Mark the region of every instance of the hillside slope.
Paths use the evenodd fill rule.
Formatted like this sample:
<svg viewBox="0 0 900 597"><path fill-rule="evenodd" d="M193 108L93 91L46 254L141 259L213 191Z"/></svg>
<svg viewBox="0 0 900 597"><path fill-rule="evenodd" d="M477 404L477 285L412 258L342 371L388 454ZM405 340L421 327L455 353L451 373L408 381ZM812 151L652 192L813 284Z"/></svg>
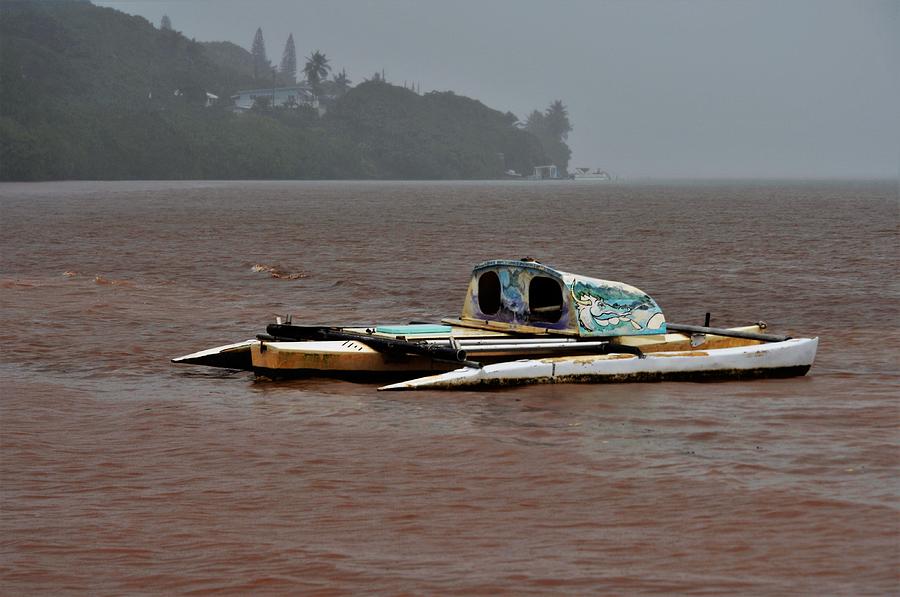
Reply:
<svg viewBox="0 0 900 597"><path fill-rule="evenodd" d="M540 142L532 135L515 127L515 118L484 106L481 102L447 92L433 92L421 96L407 89L377 82L367 82L358 86L341 99L324 119L336 133L352 139L360 146L382 176L393 178L488 178L500 176L506 169L528 170L545 158Z"/></svg>
<svg viewBox="0 0 900 597"><path fill-rule="evenodd" d="M323 119L306 110L263 110L247 114L232 114L227 98L238 89L254 86L249 52L229 42L198 43L174 31L158 29L146 20L81 0L39 1L5 0L0 4L0 180L241 178L492 178L509 168L524 172L547 158L539 140L514 126L515 118L449 92L421 95L384 83L363 83L336 102ZM223 98L218 106L204 107L207 91Z"/></svg>

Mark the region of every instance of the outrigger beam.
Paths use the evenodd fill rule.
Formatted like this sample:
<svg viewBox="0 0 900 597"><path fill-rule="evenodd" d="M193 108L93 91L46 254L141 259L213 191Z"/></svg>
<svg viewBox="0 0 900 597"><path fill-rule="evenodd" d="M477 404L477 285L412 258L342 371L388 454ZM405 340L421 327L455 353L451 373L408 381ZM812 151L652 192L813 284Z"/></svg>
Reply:
<svg viewBox="0 0 900 597"><path fill-rule="evenodd" d="M725 337L731 337L755 340L766 342L781 342L792 338L789 336L758 333L722 328L670 323L666 323L667 330L672 331L715 335Z"/></svg>

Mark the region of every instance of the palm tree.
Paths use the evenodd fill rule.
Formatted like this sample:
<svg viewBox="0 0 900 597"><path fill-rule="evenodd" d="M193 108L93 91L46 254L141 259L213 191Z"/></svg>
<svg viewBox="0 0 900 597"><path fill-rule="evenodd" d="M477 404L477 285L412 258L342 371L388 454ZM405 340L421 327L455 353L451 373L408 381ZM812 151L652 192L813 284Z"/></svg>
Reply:
<svg viewBox="0 0 900 597"><path fill-rule="evenodd" d="M342 95L348 91L352 85L352 81L348 77L344 68L342 71L333 77L333 81L338 95Z"/></svg>
<svg viewBox="0 0 900 597"><path fill-rule="evenodd" d="M303 70L309 83L312 87L315 94L318 96L320 92L320 82L327 77L331 69L326 56L317 49L311 56L306 58L306 63Z"/></svg>

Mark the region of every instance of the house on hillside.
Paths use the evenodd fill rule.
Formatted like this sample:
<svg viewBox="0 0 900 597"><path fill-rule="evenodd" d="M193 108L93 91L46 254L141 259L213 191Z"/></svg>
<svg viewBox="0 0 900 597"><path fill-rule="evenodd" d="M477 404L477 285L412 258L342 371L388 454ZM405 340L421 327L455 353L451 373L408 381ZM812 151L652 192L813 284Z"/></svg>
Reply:
<svg viewBox="0 0 900 597"><path fill-rule="evenodd" d="M319 103L309 85L300 84L295 86L285 87L277 87L242 90L231 96L235 112L242 112L252 109L257 98L266 98L269 104L275 107L294 107L307 106L318 109Z"/></svg>

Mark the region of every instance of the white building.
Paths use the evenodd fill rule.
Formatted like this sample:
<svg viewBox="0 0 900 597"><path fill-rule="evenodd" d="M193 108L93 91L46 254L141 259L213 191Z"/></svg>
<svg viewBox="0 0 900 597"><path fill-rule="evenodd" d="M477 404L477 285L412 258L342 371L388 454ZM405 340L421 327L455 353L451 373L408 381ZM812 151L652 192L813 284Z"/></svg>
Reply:
<svg viewBox="0 0 900 597"><path fill-rule="evenodd" d="M559 179L560 177L557 165L544 165L542 166L535 166L533 174L527 178L534 180Z"/></svg>
<svg viewBox="0 0 900 597"><path fill-rule="evenodd" d="M287 87L263 88L248 90L242 90L231 96L235 111L244 111L252 108L257 98L266 97L270 105L277 107L291 107L308 106L318 109L318 102L314 95L310 86L303 84Z"/></svg>

